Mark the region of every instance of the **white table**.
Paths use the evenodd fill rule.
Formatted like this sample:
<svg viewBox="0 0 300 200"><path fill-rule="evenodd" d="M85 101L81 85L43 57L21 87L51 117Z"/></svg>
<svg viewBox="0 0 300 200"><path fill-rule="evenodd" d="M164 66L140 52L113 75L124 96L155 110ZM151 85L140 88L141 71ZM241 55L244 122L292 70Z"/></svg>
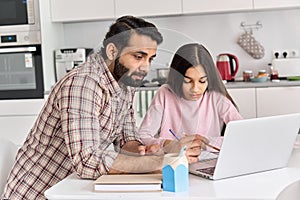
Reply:
<svg viewBox="0 0 300 200"><path fill-rule="evenodd" d="M91 199L116 200L124 199L133 200L145 200L149 199L153 200L166 199L174 199L178 200L189 199L206 199L204 200L213 199L223 199L221 200L230 199L240 199L238 200L247 199L274 200L286 187L300 179L300 146L295 146L288 167L280 169L232 178L214 181L208 180L190 174L190 187L188 192L178 193L169 192L135 193L101 193L93 192L93 180L83 180L79 178L74 174L71 175L46 191L45 195L49 200L78 199L93 200Z"/></svg>

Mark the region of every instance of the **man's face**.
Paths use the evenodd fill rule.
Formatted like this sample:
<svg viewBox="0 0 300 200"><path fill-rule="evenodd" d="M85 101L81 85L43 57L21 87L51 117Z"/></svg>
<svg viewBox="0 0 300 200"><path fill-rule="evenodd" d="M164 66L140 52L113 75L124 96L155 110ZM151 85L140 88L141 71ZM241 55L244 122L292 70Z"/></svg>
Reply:
<svg viewBox="0 0 300 200"><path fill-rule="evenodd" d="M120 55L120 57L115 60L114 68L113 73L117 80L123 83L128 86L135 87L141 86L144 78L147 74L150 68L151 62L156 55L157 45L156 41L152 40L150 37L143 35L139 35L135 33L130 38L128 46L123 49Z"/></svg>

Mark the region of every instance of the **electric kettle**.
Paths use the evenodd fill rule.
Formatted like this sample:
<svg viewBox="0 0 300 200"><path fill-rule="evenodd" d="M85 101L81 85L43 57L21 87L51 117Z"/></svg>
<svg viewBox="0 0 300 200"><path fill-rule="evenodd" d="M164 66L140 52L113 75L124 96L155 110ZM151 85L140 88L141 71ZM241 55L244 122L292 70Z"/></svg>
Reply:
<svg viewBox="0 0 300 200"><path fill-rule="evenodd" d="M232 54L225 53L217 56L217 60L216 65L219 71L222 80L230 81L234 81L234 78L239 68L239 64L238 60L236 56Z"/></svg>

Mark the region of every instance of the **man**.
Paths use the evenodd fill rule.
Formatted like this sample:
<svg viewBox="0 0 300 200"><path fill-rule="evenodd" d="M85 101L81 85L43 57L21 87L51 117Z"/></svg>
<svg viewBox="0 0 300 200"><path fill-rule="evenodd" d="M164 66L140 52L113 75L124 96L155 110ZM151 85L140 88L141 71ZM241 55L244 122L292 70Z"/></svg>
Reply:
<svg viewBox="0 0 300 200"><path fill-rule="evenodd" d="M163 157L153 155L141 156L147 152L146 146L142 146L140 140L137 136L132 103L134 92L133 87L140 86L150 67L151 61L156 55L157 46L162 42L162 36L154 25L142 19L129 16L125 16L118 19L111 26L105 37L101 51L93 53L82 66L73 70L60 80L53 88L46 103L24 143L17 155L16 161L9 176L2 198L17 200L45 199L44 191L75 171L80 178L95 179L105 173L129 173L148 172L161 170ZM115 151L108 148L112 143L115 147Z"/></svg>

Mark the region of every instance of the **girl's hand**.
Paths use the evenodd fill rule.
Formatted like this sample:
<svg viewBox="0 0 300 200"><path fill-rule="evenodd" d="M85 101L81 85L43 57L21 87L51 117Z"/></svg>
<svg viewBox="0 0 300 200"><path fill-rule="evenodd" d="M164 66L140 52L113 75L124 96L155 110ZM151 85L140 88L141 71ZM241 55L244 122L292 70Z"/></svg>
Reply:
<svg viewBox="0 0 300 200"><path fill-rule="evenodd" d="M180 142L185 142L188 144L187 147L186 154L185 154L189 163L193 163L198 162L198 156L200 155L201 151L201 149L206 147L206 145L205 144L209 142L208 139L200 135L196 134L192 135L189 135L182 138L183 141L180 140Z"/></svg>
<svg viewBox="0 0 300 200"><path fill-rule="evenodd" d="M200 155L201 151L201 147L199 146L197 147L189 148L186 150L186 154L185 154L188 161L188 163L194 163L199 161L198 156Z"/></svg>
<svg viewBox="0 0 300 200"><path fill-rule="evenodd" d="M171 140L166 140L164 144L164 151L167 153L178 153L184 145L185 146L187 147L186 156L188 160L189 163L193 163L198 161L198 156L200 155L201 151L201 149L205 147L205 144L209 142L208 139L200 135L196 134L192 135L184 135L179 141Z"/></svg>

